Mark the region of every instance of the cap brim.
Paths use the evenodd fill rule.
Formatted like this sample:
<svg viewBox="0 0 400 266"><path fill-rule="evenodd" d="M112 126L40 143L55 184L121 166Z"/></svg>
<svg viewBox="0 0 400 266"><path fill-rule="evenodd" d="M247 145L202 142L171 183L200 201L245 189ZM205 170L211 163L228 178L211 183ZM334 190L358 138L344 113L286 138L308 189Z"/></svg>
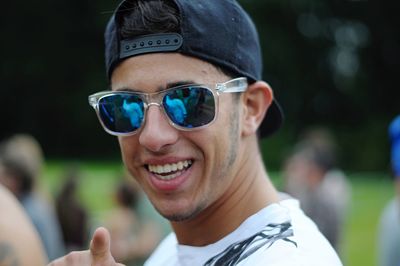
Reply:
<svg viewBox="0 0 400 266"><path fill-rule="evenodd" d="M266 115L259 129L259 134L260 138L264 138L269 136L276 132L282 125L284 120L284 117L282 109L278 102L275 99L267 111Z"/></svg>

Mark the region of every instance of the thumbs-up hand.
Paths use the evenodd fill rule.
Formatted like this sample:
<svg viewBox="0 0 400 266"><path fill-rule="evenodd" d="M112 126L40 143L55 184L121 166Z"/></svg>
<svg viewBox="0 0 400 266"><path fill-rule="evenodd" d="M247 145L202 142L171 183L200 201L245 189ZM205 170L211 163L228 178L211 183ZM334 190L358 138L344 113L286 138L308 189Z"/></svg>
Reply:
<svg viewBox="0 0 400 266"><path fill-rule="evenodd" d="M112 266L122 266L124 264L116 263L110 252L110 236L108 231L104 228L100 227L95 231L92 239L90 245L90 249L85 251L75 251L50 263L48 266Z"/></svg>

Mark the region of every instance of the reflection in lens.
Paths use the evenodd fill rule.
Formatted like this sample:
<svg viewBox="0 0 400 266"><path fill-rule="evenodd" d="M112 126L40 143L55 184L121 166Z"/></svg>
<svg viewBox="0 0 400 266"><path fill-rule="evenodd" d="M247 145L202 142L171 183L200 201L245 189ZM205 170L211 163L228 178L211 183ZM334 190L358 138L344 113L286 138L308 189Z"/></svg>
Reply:
<svg viewBox="0 0 400 266"><path fill-rule="evenodd" d="M143 112L141 108L138 103L134 102L128 103L126 99L124 99L123 104L123 110L125 111L124 115L129 119L133 128L139 128L143 119Z"/></svg>
<svg viewBox="0 0 400 266"><path fill-rule="evenodd" d="M140 127L143 120L144 112L143 102L138 96L126 93L110 95L104 97L99 100L99 114L102 121L105 127L109 130L113 132L123 133L127 133L132 132L136 130Z"/></svg>
<svg viewBox="0 0 400 266"><path fill-rule="evenodd" d="M201 87L186 87L170 91L163 100L163 104L167 114L174 123L180 126L188 128L200 127L209 123L214 119L215 113L215 103L213 94L209 89Z"/></svg>
<svg viewBox="0 0 400 266"><path fill-rule="evenodd" d="M166 98L166 106L168 107L168 111L171 115L172 116L172 120L176 123L181 124L183 123L185 118L187 114L186 108L185 108L184 104L181 99L171 99L169 95L167 95Z"/></svg>

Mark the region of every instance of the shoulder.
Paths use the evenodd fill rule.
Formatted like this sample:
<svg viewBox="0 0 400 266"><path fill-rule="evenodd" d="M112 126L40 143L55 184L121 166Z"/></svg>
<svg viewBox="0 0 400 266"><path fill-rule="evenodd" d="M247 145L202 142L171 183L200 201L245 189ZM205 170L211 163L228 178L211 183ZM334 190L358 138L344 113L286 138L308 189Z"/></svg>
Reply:
<svg viewBox="0 0 400 266"><path fill-rule="evenodd" d="M14 261L18 263L18 265L44 265L46 261L42 245L39 239L38 235L22 207L12 194L11 194L0 185L0 211L1 215L0 232L0 248L2 253L2 257L14 262ZM4 261L0 261L1 264Z"/></svg>
<svg viewBox="0 0 400 266"><path fill-rule="evenodd" d="M144 266L155 266L159 265L161 266L172 265L176 265L178 261L177 246L177 241L176 237L174 233L171 233L165 237L158 246L145 263Z"/></svg>
<svg viewBox="0 0 400 266"><path fill-rule="evenodd" d="M298 200L288 199L268 206L249 218L234 232L223 239L221 243L225 247L220 249L214 256L207 261L207 265L218 265L222 262L238 263L237 265L253 265L292 266L342 266L340 260L332 247L319 231L315 224L300 210Z"/></svg>
<svg viewBox="0 0 400 266"><path fill-rule="evenodd" d="M318 266L322 265L329 266L343 266L333 248L311 220L303 212L300 208L298 200L290 199L286 199L274 205L267 207L264 212L259 214L258 219L268 220L268 224L263 230L259 238L254 238L254 244L250 245L251 250L244 252L250 256L241 255L243 258L243 264L238 265L264 265L266 264L274 266ZM255 252L249 252L256 247L257 244L259 249ZM261 248L260 243L265 243Z"/></svg>
<svg viewBox="0 0 400 266"><path fill-rule="evenodd" d="M334 266L341 266L342 264L336 252L319 230L318 228L312 220L306 216L300 208L298 200L288 199L280 202L280 205L285 209L287 209L291 222L293 234L289 239L296 245L290 245L290 243L282 241L274 243L269 249L262 252L261 256L275 262L270 265L300 265L315 266L319 265ZM256 262L254 265L258 265Z"/></svg>

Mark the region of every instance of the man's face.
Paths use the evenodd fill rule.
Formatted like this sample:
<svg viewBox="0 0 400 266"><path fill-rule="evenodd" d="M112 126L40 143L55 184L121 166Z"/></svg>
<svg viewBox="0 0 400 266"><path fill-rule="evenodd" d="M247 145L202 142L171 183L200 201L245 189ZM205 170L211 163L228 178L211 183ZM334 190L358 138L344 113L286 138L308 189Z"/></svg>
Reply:
<svg viewBox="0 0 400 266"><path fill-rule="evenodd" d="M156 209L165 217L173 221L185 220L193 217L211 205L223 199L232 187L235 171L240 138L239 109L231 94L226 94L219 97L219 110L216 121L208 127L194 131L181 131L170 125L161 108L152 104L147 110L144 126L135 135L126 137L118 137L124 163L131 174L140 184ZM112 77L112 90L130 89L136 91L149 93L165 89L171 84L191 83L206 84L214 88L215 83L228 81L228 77L206 62L178 54L169 54L149 54L130 58L121 63L115 70Z"/></svg>

